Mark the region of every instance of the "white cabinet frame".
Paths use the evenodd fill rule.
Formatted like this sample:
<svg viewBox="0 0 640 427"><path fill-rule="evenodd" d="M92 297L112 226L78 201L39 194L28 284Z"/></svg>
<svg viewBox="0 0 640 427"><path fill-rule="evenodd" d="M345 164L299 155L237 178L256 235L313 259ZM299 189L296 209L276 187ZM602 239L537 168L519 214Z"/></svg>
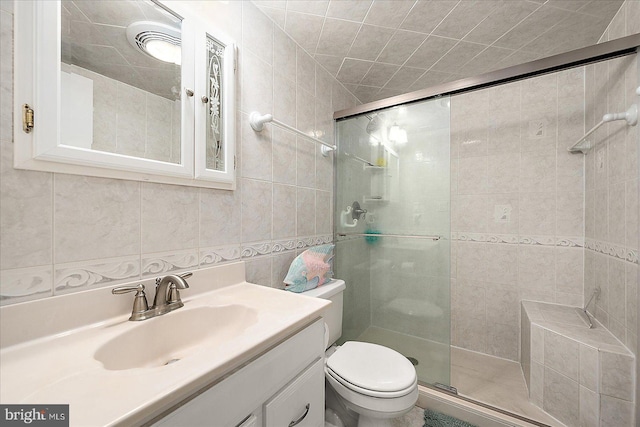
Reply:
<svg viewBox="0 0 640 427"><path fill-rule="evenodd" d="M41 1L21 0L15 2L14 45L14 164L14 168L162 183L235 190L234 158L235 154L235 44L225 37L209 30L206 25L186 16L182 21L181 36L182 55L181 78L181 163L177 164L65 145L60 139L60 111L61 1ZM222 119L225 126L225 148L227 171L221 172L206 169L204 129L206 122L206 105L200 101L206 90L205 61L201 58L207 53L203 47L206 32L219 39L226 44L225 66L225 115ZM29 134L23 131L22 108L27 103L34 111L34 128ZM195 91L194 96L187 96L185 92L187 88Z"/></svg>

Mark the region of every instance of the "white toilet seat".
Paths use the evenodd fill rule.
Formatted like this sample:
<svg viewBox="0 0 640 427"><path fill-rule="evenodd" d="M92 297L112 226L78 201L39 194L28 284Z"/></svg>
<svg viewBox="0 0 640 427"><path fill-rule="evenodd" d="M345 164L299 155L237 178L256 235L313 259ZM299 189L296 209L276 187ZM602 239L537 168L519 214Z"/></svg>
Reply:
<svg viewBox="0 0 640 427"><path fill-rule="evenodd" d="M418 390L417 383L409 392L403 396L391 398L385 398L375 397L360 393L345 386L332 375L329 371L325 369L325 377L334 391L342 398L344 403L347 407L361 415L374 418L385 419L389 419L404 415L414 406L418 398Z"/></svg>
<svg viewBox="0 0 640 427"><path fill-rule="evenodd" d="M345 386L359 392L373 397L390 398L406 395L416 383L417 377L415 369L408 359L396 351L380 345L364 342L348 341L338 348L327 360L325 365L332 373L335 378Z"/></svg>
<svg viewBox="0 0 640 427"><path fill-rule="evenodd" d="M414 367L404 356L392 349L374 344L358 342L346 342L328 357L325 363L325 377L337 394L343 398L346 405L359 414L374 418L385 419L394 418L402 415L412 408L418 397L417 376Z"/></svg>
<svg viewBox="0 0 640 427"><path fill-rule="evenodd" d="M331 369L325 365L325 374L330 376L345 387L353 391L366 396L387 399L395 398L404 396L410 393L417 385L417 377L415 380L410 386L405 389L389 392L382 392L361 387L349 382Z"/></svg>
<svg viewBox="0 0 640 427"><path fill-rule="evenodd" d="M405 389L390 392L371 390L363 388L349 382L343 378L337 373L325 366L325 376L330 375L335 380L350 390L365 396L376 397L382 399L393 399L397 397L405 396L413 391L418 384L417 378L410 386Z"/></svg>

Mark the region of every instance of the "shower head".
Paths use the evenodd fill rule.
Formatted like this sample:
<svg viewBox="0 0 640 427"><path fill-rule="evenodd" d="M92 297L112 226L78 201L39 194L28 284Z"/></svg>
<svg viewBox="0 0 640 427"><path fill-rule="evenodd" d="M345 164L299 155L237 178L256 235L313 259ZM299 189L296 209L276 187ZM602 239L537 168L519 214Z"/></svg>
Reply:
<svg viewBox="0 0 640 427"><path fill-rule="evenodd" d="M375 132L379 130L382 126L383 118L382 114L375 114L372 116L368 115L364 115L369 119L369 122L366 127L366 132L370 135Z"/></svg>

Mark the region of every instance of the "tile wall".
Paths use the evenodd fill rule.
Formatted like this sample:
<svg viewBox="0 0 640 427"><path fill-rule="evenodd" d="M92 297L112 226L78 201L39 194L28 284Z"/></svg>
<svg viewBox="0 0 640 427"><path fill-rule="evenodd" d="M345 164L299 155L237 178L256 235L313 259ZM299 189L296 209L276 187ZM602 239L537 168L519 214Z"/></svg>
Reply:
<svg viewBox="0 0 640 427"><path fill-rule="evenodd" d="M1 93L0 234L0 304L7 304L103 286L242 258L247 261L247 280L278 287L296 253L302 248L330 240L332 229L332 158L323 158L313 144L277 128L256 135L248 126L248 113L254 110L273 113L276 118L304 130L320 129L328 141L333 139L332 112L355 105L357 100L250 2L195 2L191 4L196 14L233 37L239 45L237 133L239 165L237 191L227 191L17 170L12 168L12 93L13 81L12 58L13 2L2 0L0 4L0 89Z"/></svg>
<svg viewBox="0 0 640 427"><path fill-rule="evenodd" d="M529 400L568 426L594 427L601 426L632 427L633 421L634 357L624 345L603 328L588 329L572 308L542 303L522 302L522 326L523 334L521 363L529 391Z"/></svg>
<svg viewBox="0 0 640 427"><path fill-rule="evenodd" d="M601 288L601 295L589 306L589 311L622 342L636 354L638 331L637 321L638 303L638 149L639 140L638 126L626 126L624 122L616 121L600 128L593 139L594 148L589 151L585 158L586 163L585 234L586 239L584 296L586 301L592 294L595 288ZM590 129L608 112L623 112L632 104L640 101L634 90L640 85L640 78L637 55L634 55L588 66L586 73L586 128ZM606 41L640 32L640 1L626 1L614 19L600 41Z"/></svg>
<svg viewBox="0 0 640 427"><path fill-rule="evenodd" d="M584 227L583 156L567 154L566 148L584 132L584 68L578 68L451 97L452 227L452 345L512 360L519 360L520 300L527 299L573 305L582 305Z"/></svg>

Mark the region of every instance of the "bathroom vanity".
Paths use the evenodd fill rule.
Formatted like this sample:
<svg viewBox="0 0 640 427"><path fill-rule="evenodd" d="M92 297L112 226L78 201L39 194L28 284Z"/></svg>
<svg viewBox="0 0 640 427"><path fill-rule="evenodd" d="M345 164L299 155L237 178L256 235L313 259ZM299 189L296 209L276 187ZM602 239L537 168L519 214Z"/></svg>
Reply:
<svg viewBox="0 0 640 427"><path fill-rule="evenodd" d="M112 295L110 287L0 307L0 401L4 404L69 404L71 426L150 425L279 426L297 422L299 426L321 426L324 414L324 327L320 317L330 302L245 282L243 261L195 271L188 280L190 287L182 291L183 308L145 321L129 321L133 295ZM142 282L148 289L153 289L153 279L129 283L134 286Z"/></svg>

